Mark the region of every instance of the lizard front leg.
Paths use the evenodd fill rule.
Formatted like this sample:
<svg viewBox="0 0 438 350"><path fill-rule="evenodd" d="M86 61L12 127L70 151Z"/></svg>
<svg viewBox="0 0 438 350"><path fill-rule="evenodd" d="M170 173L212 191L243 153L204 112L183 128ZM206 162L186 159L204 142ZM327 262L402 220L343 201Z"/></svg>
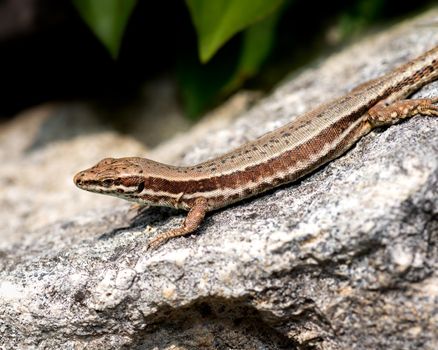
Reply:
<svg viewBox="0 0 438 350"><path fill-rule="evenodd" d="M154 238L149 242L149 249L154 249L156 248L168 240L172 238L189 234L196 230L204 219L208 207L206 198L201 197L196 199L193 206L188 213L186 217L182 226L180 227L160 234Z"/></svg>
<svg viewBox="0 0 438 350"><path fill-rule="evenodd" d="M377 127L394 124L404 119L417 115L434 116L438 116L438 107L433 104L438 102L438 98L433 99L424 99L400 100L388 105L383 101L377 104L368 111L368 120L372 127Z"/></svg>

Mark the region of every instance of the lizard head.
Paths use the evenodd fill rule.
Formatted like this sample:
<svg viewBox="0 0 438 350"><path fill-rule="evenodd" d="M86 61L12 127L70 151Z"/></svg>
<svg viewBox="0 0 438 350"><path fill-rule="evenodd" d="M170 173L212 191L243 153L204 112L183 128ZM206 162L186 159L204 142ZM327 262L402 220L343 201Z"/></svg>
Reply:
<svg viewBox="0 0 438 350"><path fill-rule="evenodd" d="M147 171L147 166L145 166L145 160L141 158L131 157L127 158L106 158L102 160L94 166L80 172L75 175L73 180L77 187L87 191L111 195L132 201L137 201L140 194L144 190L145 184L145 180L148 176ZM151 164L155 162L149 161Z"/></svg>

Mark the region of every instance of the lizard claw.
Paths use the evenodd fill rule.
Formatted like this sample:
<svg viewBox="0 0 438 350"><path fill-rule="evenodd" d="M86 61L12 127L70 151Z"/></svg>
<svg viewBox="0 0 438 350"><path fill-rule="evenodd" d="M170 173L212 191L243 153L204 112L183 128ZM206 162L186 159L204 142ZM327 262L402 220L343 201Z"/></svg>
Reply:
<svg viewBox="0 0 438 350"><path fill-rule="evenodd" d="M163 244L168 240L168 238L163 236L164 235L158 235L158 236L152 239L148 242L147 250L151 250L151 251L156 249Z"/></svg>

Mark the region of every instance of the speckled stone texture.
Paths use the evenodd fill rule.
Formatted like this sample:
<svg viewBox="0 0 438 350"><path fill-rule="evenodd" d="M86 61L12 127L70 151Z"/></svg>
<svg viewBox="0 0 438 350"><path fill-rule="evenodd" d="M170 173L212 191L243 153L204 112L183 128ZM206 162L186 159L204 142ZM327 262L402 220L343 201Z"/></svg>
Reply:
<svg viewBox="0 0 438 350"><path fill-rule="evenodd" d="M81 131L57 140L45 138L34 148L25 145L36 132L23 131L25 142L11 141L13 136L20 137L16 124L3 129L0 138L2 167L0 171L2 227L0 234L0 349L9 349L385 349L436 349L438 336L438 119L418 117L398 125L373 132L358 143L350 152L299 182L211 214L196 234L172 240L155 251L146 251L148 238L180 224L184 213L168 209L150 208L137 217L124 201L75 190L71 180L74 171L91 165L105 155L137 155L142 152L141 146L97 126L85 135ZM204 127L202 133L186 134L183 143L162 145L147 155L177 164L189 164L210 158L291 120L304 111L388 70L438 44L438 11L432 11L321 60L288 79L269 96L238 118L220 126ZM438 96L438 81L419 91L418 97Z"/></svg>

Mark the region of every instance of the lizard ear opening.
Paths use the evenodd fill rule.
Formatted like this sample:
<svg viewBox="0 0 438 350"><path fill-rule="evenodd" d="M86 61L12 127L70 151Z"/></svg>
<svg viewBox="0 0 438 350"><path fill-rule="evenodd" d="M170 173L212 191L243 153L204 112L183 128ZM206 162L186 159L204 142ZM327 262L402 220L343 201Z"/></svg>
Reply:
<svg viewBox="0 0 438 350"><path fill-rule="evenodd" d="M144 182L142 182L138 185L137 190L137 192L140 193L144 190L145 186Z"/></svg>

